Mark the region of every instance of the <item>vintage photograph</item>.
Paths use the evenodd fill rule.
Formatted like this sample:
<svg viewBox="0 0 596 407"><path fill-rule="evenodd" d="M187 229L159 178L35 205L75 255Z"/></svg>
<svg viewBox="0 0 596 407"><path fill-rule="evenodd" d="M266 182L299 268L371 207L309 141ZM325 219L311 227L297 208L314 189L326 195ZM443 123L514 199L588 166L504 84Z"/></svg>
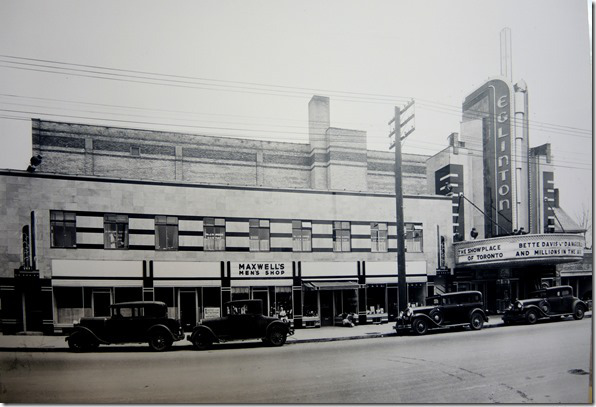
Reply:
<svg viewBox="0 0 596 407"><path fill-rule="evenodd" d="M593 129L592 0L328 0L206 0L142 1L8 0L0 2L0 403L53 404L586 404L593 403Z"/></svg>

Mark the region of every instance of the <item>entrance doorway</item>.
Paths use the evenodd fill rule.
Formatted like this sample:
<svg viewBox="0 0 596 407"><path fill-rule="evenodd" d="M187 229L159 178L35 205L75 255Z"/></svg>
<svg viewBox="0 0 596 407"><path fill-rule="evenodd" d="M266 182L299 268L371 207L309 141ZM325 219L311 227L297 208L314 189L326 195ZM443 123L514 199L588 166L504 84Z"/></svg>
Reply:
<svg viewBox="0 0 596 407"><path fill-rule="evenodd" d="M320 294L320 304L321 326L332 326L334 323L334 306L333 291L323 290L319 292Z"/></svg>
<svg viewBox="0 0 596 407"><path fill-rule="evenodd" d="M185 331L189 331L193 329L196 325L198 321L197 319L198 311L196 294L196 290L190 291L180 291L180 319L182 327Z"/></svg>

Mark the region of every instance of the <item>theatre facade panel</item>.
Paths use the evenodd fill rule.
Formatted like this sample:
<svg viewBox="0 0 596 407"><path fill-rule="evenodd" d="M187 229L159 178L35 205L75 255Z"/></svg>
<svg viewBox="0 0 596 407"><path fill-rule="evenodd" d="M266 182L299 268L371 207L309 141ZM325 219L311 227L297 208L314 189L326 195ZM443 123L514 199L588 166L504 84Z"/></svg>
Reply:
<svg viewBox="0 0 596 407"><path fill-rule="evenodd" d="M210 185L170 182L125 180L112 178L4 171L0 173L1 204L0 225L4 251L0 253L2 331L6 333L26 331L60 332L84 316L105 315L110 303L139 300L157 300L166 302L171 317L180 318L187 330L203 318L220 315L223 303L229 300L254 298L263 300L266 314L288 317L296 327L331 325L342 320L343 314L354 314L359 323L385 322L396 317L397 284L395 196L388 194ZM404 199L407 278L409 302L422 303L427 295L433 292L436 271L453 267L451 241L451 197L407 194Z"/></svg>

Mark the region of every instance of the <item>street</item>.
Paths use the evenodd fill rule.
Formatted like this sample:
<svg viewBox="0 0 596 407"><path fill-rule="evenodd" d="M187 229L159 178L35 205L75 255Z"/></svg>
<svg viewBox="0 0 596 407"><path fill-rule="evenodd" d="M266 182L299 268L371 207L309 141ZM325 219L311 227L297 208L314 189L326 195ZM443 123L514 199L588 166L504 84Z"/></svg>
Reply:
<svg viewBox="0 0 596 407"><path fill-rule="evenodd" d="M280 348L264 347L259 341L218 345L206 352L193 351L190 346L163 353L154 353L145 345L121 347L100 347L97 352L80 354L65 352L0 352L1 402L37 403L428 403L587 403L589 391L589 363L592 317L579 321L540 322L534 326L503 326L477 331L464 330L430 334L421 337L409 336L286 345Z"/></svg>

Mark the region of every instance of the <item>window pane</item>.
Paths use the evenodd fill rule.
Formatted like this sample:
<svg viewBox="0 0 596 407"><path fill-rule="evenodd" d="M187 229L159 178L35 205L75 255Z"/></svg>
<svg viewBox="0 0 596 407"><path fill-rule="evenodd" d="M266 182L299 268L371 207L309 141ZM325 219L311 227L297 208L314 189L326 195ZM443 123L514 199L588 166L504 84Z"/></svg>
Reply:
<svg viewBox="0 0 596 407"><path fill-rule="evenodd" d="M303 251L312 251L312 244L311 233L312 233L310 229L306 229L302 231L303 235L302 243L303 247Z"/></svg>

